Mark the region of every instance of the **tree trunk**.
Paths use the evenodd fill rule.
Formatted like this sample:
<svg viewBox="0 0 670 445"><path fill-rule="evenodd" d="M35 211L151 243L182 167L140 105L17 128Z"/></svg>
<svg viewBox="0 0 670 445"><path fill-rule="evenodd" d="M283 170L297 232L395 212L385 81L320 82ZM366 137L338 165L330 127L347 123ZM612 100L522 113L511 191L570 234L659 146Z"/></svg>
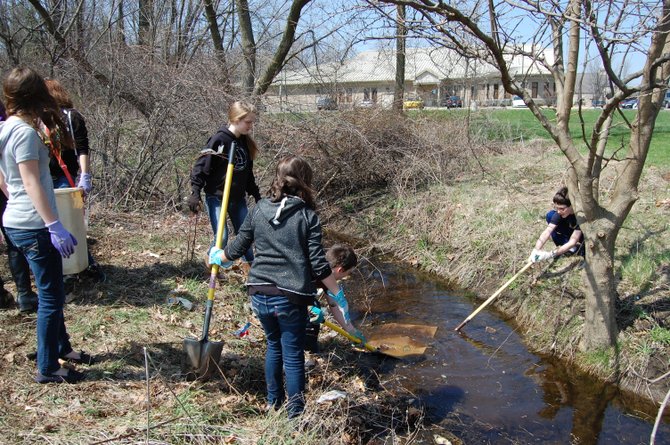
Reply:
<svg viewBox="0 0 670 445"><path fill-rule="evenodd" d="M253 92L255 83L256 65L256 49L248 1L246 0L235 0L237 6L239 17L239 27L241 35L242 46L246 69L243 78L244 89L249 93Z"/></svg>
<svg viewBox="0 0 670 445"><path fill-rule="evenodd" d="M406 5L397 5L397 16L396 55L396 63L395 84L393 104L393 109L401 111L403 107L405 75L405 59L406 37L407 31L405 22L406 14Z"/></svg>
<svg viewBox="0 0 670 445"><path fill-rule="evenodd" d="M281 40L270 63L253 91L255 96L259 96L265 93L271 84L273 80L281 70L286 62L288 53L295 41L295 35L297 26L300 19L302 10L311 0L293 0L286 23Z"/></svg>
<svg viewBox="0 0 670 445"><path fill-rule="evenodd" d="M581 350L595 350L615 346L618 333L615 308L617 299L616 284L614 274L614 250L618 229L609 221L604 216L592 222L584 223L580 226L585 234L586 262L582 277L586 296L585 320L580 345Z"/></svg>
<svg viewBox="0 0 670 445"><path fill-rule="evenodd" d="M153 0L138 0L138 44L141 46L148 46L152 44L151 39L151 25L153 14Z"/></svg>

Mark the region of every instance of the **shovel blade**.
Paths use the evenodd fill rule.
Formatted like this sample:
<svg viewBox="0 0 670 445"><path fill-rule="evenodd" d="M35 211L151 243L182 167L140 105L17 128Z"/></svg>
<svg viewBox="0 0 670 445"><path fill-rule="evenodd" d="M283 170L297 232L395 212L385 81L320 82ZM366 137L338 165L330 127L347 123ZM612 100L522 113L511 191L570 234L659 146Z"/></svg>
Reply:
<svg viewBox="0 0 670 445"><path fill-rule="evenodd" d="M222 342L211 341L204 339L192 339L186 338L183 345L186 356L186 370L187 374L195 374L195 377L201 380L207 380L218 367L218 363L221 356L224 343Z"/></svg>

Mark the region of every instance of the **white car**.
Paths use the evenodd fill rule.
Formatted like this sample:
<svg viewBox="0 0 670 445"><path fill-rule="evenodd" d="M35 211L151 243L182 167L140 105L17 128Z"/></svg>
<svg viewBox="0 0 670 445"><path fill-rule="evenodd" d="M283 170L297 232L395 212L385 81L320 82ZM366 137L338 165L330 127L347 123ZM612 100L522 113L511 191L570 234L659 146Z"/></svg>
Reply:
<svg viewBox="0 0 670 445"><path fill-rule="evenodd" d="M527 106L521 97L514 95L512 99L512 107L515 108L522 108L527 107Z"/></svg>

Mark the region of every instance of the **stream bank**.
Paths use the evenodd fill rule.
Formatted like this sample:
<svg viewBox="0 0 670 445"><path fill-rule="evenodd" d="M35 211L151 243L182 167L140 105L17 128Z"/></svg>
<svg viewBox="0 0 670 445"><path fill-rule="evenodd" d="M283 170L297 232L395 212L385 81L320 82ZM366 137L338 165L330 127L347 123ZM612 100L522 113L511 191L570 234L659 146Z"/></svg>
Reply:
<svg viewBox="0 0 670 445"><path fill-rule="evenodd" d="M451 182L391 195L352 197L342 210L326 215L331 232L343 232L364 241L361 250L387 252L406 264L433 273L470 291L478 303L488 297L525 264L535 239L545 227L544 214L549 207L553 193L561 184L561 177L551 173L560 170L563 159L547 157L542 147L529 144L514 152L481 160L482 172L462 176ZM617 355L612 355L602 351L582 352L578 348L583 321L584 297L582 290L582 270L569 257L550 264L538 264L518 279L492 304L518 324L530 349L539 354L554 356L604 381L616 382L623 391L629 391L659 406L670 387L670 378L664 376L670 363L670 238L669 222L670 208L661 198L667 197L668 182L662 171L649 167L640 184L640 198L619 235L615 263L619 298L618 319L620 330Z"/></svg>

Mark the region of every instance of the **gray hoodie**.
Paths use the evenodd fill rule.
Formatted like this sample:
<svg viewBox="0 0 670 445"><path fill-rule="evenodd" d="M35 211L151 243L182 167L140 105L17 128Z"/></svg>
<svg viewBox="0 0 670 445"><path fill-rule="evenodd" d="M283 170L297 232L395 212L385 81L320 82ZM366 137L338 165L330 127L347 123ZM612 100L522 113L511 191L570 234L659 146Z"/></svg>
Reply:
<svg viewBox="0 0 670 445"><path fill-rule="evenodd" d="M319 219L314 210L308 208L302 199L292 196L288 196L275 203L266 198L260 200L248 215L234 240L228 244L224 250L227 258L234 260L241 257L254 242L255 256L248 278L247 286L259 287L274 286L296 304L311 304L316 294L315 281L321 281L332 273L322 245L322 233Z"/></svg>

